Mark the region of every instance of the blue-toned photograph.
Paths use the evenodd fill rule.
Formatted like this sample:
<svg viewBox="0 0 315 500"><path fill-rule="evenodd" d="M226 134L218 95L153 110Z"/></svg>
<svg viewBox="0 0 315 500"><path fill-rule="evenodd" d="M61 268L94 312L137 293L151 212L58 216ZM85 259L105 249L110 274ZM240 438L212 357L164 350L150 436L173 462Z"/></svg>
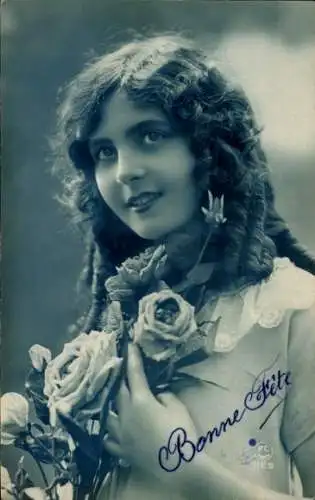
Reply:
<svg viewBox="0 0 315 500"><path fill-rule="evenodd" d="M310 499L315 498L315 141L314 63L315 59L315 3L306 1L92 0L2 0L2 193L1 500L271 500Z"/></svg>

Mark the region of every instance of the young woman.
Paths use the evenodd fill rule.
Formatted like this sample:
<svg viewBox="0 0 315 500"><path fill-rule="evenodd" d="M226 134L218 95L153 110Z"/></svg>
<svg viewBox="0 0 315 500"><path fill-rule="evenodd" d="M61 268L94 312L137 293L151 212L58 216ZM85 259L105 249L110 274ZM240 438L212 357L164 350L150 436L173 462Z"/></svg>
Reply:
<svg viewBox="0 0 315 500"><path fill-rule="evenodd" d="M296 494L302 499L315 495L315 396L312 381L315 371L315 278L315 261L299 244L277 212L266 159L251 106L242 90L231 85L214 65L209 64L204 54L181 37L161 36L133 42L92 62L68 87L59 115L58 165L64 176L65 200L85 221L87 229L87 259L84 275L91 288L92 302L88 314L82 318L80 326L83 332L101 328L106 310L105 281L126 258L136 255L148 246L165 243L169 263L168 284L178 290L204 247L208 226L204 214L208 201L220 199L221 223L206 247L201 264L208 263L207 274L202 282L208 320L219 322L212 339L213 350L207 359L185 370L208 381L154 398L146 383L139 355L134 349L130 352L128 370L129 389L123 384L117 401L118 413L111 413L108 419L108 433L104 445L108 451L128 462L129 467L119 467L100 495L100 499L175 499L197 497L208 499L284 499ZM297 467L304 491L294 490L293 469ZM194 306L195 295L193 289L188 298Z"/></svg>

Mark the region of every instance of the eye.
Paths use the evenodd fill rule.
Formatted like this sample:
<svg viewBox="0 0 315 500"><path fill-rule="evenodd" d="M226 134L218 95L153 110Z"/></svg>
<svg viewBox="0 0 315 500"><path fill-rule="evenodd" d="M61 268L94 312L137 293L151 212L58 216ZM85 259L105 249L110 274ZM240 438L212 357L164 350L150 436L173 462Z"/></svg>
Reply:
<svg viewBox="0 0 315 500"><path fill-rule="evenodd" d="M96 161L101 161L99 162L106 161L111 161L115 159L116 155L116 151L114 147L110 146L102 146L94 153L94 157Z"/></svg>
<svg viewBox="0 0 315 500"><path fill-rule="evenodd" d="M148 131L144 133L143 132L142 140L143 144L148 145L152 145L157 143L163 140L167 137L167 134L165 132L154 130L150 131Z"/></svg>

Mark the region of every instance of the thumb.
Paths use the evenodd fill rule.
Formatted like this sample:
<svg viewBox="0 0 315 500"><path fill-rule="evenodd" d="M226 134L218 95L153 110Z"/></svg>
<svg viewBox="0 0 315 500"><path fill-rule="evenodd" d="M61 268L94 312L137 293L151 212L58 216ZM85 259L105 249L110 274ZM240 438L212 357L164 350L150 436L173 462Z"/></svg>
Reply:
<svg viewBox="0 0 315 500"><path fill-rule="evenodd" d="M149 392L152 396L144 371L143 364L140 352L138 347L134 344L129 344L128 347L127 372L129 386L131 395L142 393L147 395Z"/></svg>

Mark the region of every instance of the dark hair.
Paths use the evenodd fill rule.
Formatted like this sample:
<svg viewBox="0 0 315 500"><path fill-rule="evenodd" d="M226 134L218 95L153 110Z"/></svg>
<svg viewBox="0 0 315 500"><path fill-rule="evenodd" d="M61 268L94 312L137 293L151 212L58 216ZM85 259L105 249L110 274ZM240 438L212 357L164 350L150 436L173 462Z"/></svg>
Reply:
<svg viewBox="0 0 315 500"><path fill-rule="evenodd" d="M149 243L139 237L118 219L106 205L99 193L94 180L93 160L86 141L99 122L101 106L114 92L122 88L133 102L159 107L187 139L196 159L195 176L197 182L203 182L205 194L209 188L215 197L224 194L226 223L222 227L220 237L220 256L211 279L211 287L219 291L236 284L240 286L258 282L270 274L273 268L273 260L276 255L287 256L299 266L315 274L315 262L299 244L275 209L273 192L265 155L261 147L260 132L251 105L242 89L231 84L215 66L207 61L205 54L195 48L191 42L179 36L157 36L123 45L120 49L92 61L67 87L64 100L59 108L58 133L55 150L57 154L56 164L63 177L66 203L73 209L78 221L84 221L87 229L87 259L84 273L93 295L92 305L85 323L85 332L98 327L105 300L104 280L115 272L115 267L128 257L144 249Z"/></svg>

